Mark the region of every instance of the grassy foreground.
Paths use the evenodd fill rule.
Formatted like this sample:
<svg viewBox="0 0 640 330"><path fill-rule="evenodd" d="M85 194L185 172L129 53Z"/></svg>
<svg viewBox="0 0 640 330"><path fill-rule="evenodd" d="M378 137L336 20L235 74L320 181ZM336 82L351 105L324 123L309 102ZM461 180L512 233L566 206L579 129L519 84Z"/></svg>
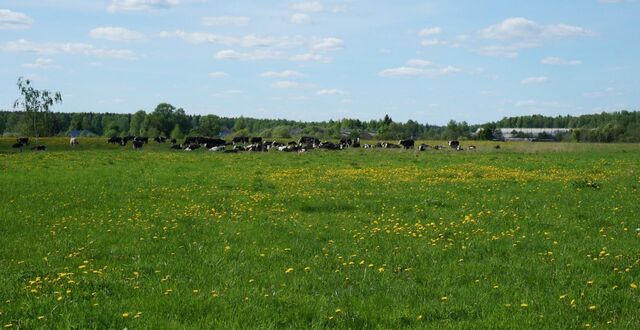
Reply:
<svg viewBox="0 0 640 330"><path fill-rule="evenodd" d="M49 139L50 152L10 151L11 139L0 140L0 324L6 328L354 328L533 328L578 328L585 327L640 328L640 145L613 145L502 143L499 151L486 142L475 151L457 152L448 151L354 150L335 152L236 154L171 151L152 142L140 152L104 144L104 139L82 140L78 148L70 149L65 139Z"/></svg>

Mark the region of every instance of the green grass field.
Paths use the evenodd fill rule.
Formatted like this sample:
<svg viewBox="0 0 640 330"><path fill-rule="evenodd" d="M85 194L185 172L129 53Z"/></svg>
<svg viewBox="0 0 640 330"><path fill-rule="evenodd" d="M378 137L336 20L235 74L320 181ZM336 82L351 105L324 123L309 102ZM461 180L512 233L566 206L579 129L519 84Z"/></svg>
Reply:
<svg viewBox="0 0 640 330"><path fill-rule="evenodd" d="M0 146L0 326L7 328L134 328L296 328L561 328L640 328L640 145L501 143L501 150L491 148L497 143L476 143L478 151L451 151L355 150L290 154L280 152L231 154L174 151L152 142L141 151L106 145L106 139L81 139L78 148L68 148L68 139L45 139L49 152L17 152L9 147L16 140L1 139Z"/></svg>

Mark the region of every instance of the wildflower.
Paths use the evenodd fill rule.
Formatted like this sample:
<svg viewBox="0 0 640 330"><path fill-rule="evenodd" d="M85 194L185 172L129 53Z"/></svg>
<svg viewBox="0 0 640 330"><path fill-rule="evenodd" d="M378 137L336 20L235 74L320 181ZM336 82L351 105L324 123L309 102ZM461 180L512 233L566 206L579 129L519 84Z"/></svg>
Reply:
<svg viewBox="0 0 640 330"><path fill-rule="evenodd" d="M122 312L122 317L126 318L129 317L129 313L128 312L124 312L123 314Z"/></svg>
<svg viewBox="0 0 640 330"><path fill-rule="evenodd" d="M520 307L525 308L529 307L528 306L528 304L526 303L522 303L520 306Z"/></svg>
<svg viewBox="0 0 640 330"><path fill-rule="evenodd" d="M418 321L422 320L423 316L424 315L418 315L416 318L417 322Z"/></svg>
<svg viewBox="0 0 640 330"><path fill-rule="evenodd" d="M638 287L639 286L635 283L631 283L630 286L632 289L637 289Z"/></svg>
<svg viewBox="0 0 640 330"><path fill-rule="evenodd" d="M444 296L440 298L442 300L440 301L444 301L448 300L448 297L447 296Z"/></svg>
<svg viewBox="0 0 640 330"><path fill-rule="evenodd" d="M595 310L596 308L596 306L595 305L591 305L587 308L590 310Z"/></svg>
<svg viewBox="0 0 640 330"><path fill-rule="evenodd" d="M46 317L43 316L37 316L37 320L42 320Z"/></svg>
<svg viewBox="0 0 640 330"><path fill-rule="evenodd" d="M339 308L338 307L335 311L335 313L340 313L343 311Z"/></svg>
<svg viewBox="0 0 640 330"><path fill-rule="evenodd" d="M286 273L290 273L294 271L294 269L293 268L289 268L284 272Z"/></svg>

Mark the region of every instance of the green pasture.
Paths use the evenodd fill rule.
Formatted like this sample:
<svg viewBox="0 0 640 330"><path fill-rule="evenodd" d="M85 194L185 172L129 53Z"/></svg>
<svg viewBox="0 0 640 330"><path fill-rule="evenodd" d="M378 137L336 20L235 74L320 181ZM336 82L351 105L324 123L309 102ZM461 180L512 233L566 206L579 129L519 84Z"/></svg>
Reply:
<svg viewBox="0 0 640 330"><path fill-rule="evenodd" d="M340 151L313 151L301 154L281 152L226 154L203 151L184 152L151 142L140 151L106 144L106 139L80 139L80 145L72 149L65 138L43 139L49 150L42 152L12 150L15 139L2 138L0 146L0 326L13 329L100 328L118 329L341 328L508 328L595 328L640 329L640 144L593 144L462 142L479 146L474 152L359 149Z"/></svg>

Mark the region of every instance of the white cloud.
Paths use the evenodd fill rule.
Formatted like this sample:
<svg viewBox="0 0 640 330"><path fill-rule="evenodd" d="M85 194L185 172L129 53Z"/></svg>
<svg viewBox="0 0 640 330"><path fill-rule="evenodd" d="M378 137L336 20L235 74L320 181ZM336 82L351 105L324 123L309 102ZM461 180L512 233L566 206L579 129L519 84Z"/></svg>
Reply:
<svg viewBox="0 0 640 330"><path fill-rule="evenodd" d="M230 76L226 73L221 71L217 71L215 72L211 72L207 75L210 77L215 78L224 78Z"/></svg>
<svg viewBox="0 0 640 330"><path fill-rule="evenodd" d="M36 62L24 64L23 67L33 69L45 69L52 68L56 68L60 67L56 65L52 59L46 58L39 58L34 61Z"/></svg>
<svg viewBox="0 0 640 330"><path fill-rule="evenodd" d="M28 16L22 13L16 12L6 9L0 9L0 30L26 29L31 27L33 20Z"/></svg>
<svg viewBox="0 0 640 330"><path fill-rule="evenodd" d="M539 84L547 82L549 80L548 77L541 76L539 77L529 77L522 80L521 79L521 84L527 85L534 84Z"/></svg>
<svg viewBox="0 0 640 330"><path fill-rule="evenodd" d="M479 49L479 53L489 56L494 56L510 58L514 58L518 56L521 49L526 49L539 47L541 44L534 42L518 42L513 44L505 45L492 45L483 47Z"/></svg>
<svg viewBox="0 0 640 330"><path fill-rule="evenodd" d="M84 43L37 43L24 40L17 41L9 42L1 46L0 49L7 52L23 52L47 55L60 54L65 54L80 55L129 60L135 60L140 59L140 56L130 50L124 49L110 49L98 48L92 45Z"/></svg>
<svg viewBox="0 0 640 330"><path fill-rule="evenodd" d="M421 42L421 45L427 47L443 45L447 45L449 43L436 38L434 39L426 39Z"/></svg>
<svg viewBox="0 0 640 330"><path fill-rule="evenodd" d="M582 62L578 60L566 60L559 57L544 57L540 62L541 64L548 65L578 65L582 64Z"/></svg>
<svg viewBox="0 0 640 330"><path fill-rule="evenodd" d="M318 61L327 62L328 60L327 58L323 56L318 54L309 53L305 53L303 54L295 55L290 57L289 59L293 61L309 62L310 61Z"/></svg>
<svg viewBox="0 0 640 330"><path fill-rule="evenodd" d="M407 61L407 65L413 67L423 67L432 65L433 63L429 61L417 59L412 59Z"/></svg>
<svg viewBox="0 0 640 330"><path fill-rule="evenodd" d="M451 66L447 66L445 67L425 69L424 68L408 67L402 67L387 69L380 72L379 71L379 75L383 77L433 77L444 76L457 73L461 73L463 71L461 69Z"/></svg>
<svg viewBox="0 0 640 330"><path fill-rule="evenodd" d="M418 34L421 37L427 37L437 35L441 33L442 31L443 30L439 27L427 27L429 28L425 28L419 31Z"/></svg>
<svg viewBox="0 0 640 330"><path fill-rule="evenodd" d="M536 40L548 38L563 38L575 36L592 36L593 32L585 28L563 24L556 24L542 25L531 20L521 17L509 18L500 23L488 27L480 31L480 35L485 39L508 40L518 39L531 40Z"/></svg>
<svg viewBox="0 0 640 330"><path fill-rule="evenodd" d="M301 84L293 81L279 81L272 84L271 85L272 88L283 89L288 89L299 88L303 87Z"/></svg>
<svg viewBox="0 0 640 330"><path fill-rule="evenodd" d="M128 11L155 10L153 9L166 9L174 7L180 4L181 0L112 0L107 9L109 12Z"/></svg>
<svg viewBox="0 0 640 330"><path fill-rule="evenodd" d="M290 21L292 24L301 25L311 23L312 20L310 15L302 13L295 13L290 17Z"/></svg>
<svg viewBox="0 0 640 330"><path fill-rule="evenodd" d="M208 26L234 26L239 27L248 25L250 22L250 18L243 16L217 16L215 17L203 17L201 21L203 25Z"/></svg>
<svg viewBox="0 0 640 330"><path fill-rule="evenodd" d="M324 8L321 2L317 1L314 1L310 2L303 2L295 3L290 6L291 9L302 12L321 12Z"/></svg>
<svg viewBox="0 0 640 330"><path fill-rule="evenodd" d="M282 57L280 53L268 50L258 50L251 52L238 52L234 50L222 50L217 52L215 56L216 59L225 60L247 60L252 61L259 60L278 59Z"/></svg>
<svg viewBox="0 0 640 330"><path fill-rule="evenodd" d="M238 46L247 48L254 47L289 48L297 48L303 46L310 41L302 37L279 37L263 36L252 34L238 37L222 35L204 32L186 32L181 30L177 30L172 32L166 31L159 32L159 36L165 38L174 37L182 39L193 44L203 44L208 43L225 46Z"/></svg>
<svg viewBox="0 0 640 330"><path fill-rule="evenodd" d="M124 28L120 27L101 27L93 29L89 32L90 37L97 39L102 39L112 41L122 41L126 42L137 41L141 41L145 39L145 37L142 33Z"/></svg>
<svg viewBox="0 0 640 330"><path fill-rule="evenodd" d="M337 89L322 89L318 91L317 92L316 94L321 96L328 95L345 95L347 94L345 91Z"/></svg>
<svg viewBox="0 0 640 330"><path fill-rule="evenodd" d="M334 51L338 50L342 48L344 44L344 41L338 38L331 37L329 38L324 38L317 40L313 41L311 47L312 50L321 51Z"/></svg>
<svg viewBox="0 0 640 330"><path fill-rule="evenodd" d="M271 78L296 78L303 77L303 74L299 72L291 70L285 70L280 72L270 71L264 72L259 75L260 77Z"/></svg>

